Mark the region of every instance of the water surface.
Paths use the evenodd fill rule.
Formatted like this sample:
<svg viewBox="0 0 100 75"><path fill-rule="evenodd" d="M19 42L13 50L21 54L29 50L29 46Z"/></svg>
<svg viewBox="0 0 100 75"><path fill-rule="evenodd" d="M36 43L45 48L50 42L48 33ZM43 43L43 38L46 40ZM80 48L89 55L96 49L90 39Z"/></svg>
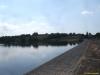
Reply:
<svg viewBox="0 0 100 75"><path fill-rule="evenodd" d="M76 46L77 45L73 45L59 46L40 46L37 48L36 48L32 46L27 47L15 46L6 46L0 45L0 75L22 75L27 72L32 70L33 69L34 69L39 66L48 61L61 54Z"/></svg>

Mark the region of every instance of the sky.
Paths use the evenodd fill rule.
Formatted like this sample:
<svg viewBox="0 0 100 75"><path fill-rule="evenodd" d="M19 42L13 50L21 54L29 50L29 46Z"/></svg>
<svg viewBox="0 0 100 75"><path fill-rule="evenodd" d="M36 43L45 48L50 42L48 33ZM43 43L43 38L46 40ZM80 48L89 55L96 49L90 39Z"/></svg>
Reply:
<svg viewBox="0 0 100 75"><path fill-rule="evenodd" d="M35 32L42 33L54 33L58 32L63 33L71 33L69 32L82 33L90 32L93 33L100 32L100 0L0 0L0 36L11 35L27 34L31 34Z"/></svg>

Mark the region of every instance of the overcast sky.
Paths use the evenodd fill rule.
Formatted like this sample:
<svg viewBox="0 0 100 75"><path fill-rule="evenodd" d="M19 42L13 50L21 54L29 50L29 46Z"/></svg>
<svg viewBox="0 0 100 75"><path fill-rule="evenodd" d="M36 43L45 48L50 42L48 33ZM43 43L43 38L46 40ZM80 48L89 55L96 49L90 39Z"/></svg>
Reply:
<svg viewBox="0 0 100 75"><path fill-rule="evenodd" d="M33 32L44 33L62 32L66 33L73 32L80 33L84 33L88 31L88 32L95 33L100 31L100 0L0 0L0 35L16 35L21 34L28 33L32 34Z"/></svg>

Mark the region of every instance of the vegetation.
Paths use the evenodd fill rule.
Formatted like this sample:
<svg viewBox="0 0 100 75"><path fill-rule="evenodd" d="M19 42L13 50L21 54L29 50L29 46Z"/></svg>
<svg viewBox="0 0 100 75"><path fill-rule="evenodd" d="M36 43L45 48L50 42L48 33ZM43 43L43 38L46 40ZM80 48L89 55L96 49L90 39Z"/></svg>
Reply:
<svg viewBox="0 0 100 75"><path fill-rule="evenodd" d="M96 38L96 39L100 38L100 33L95 33L97 34L93 35L92 34L87 32L86 34L82 34L70 33L69 34L65 33L55 33L47 34L49 33L43 34L39 34L36 32L31 35L29 34L24 34L17 36L4 36L0 37L0 42L1 44L10 45L33 45L48 44L52 44L50 45L58 44L58 45L62 44L73 43L78 42L78 43L84 40L85 39L89 39L93 38L91 39Z"/></svg>
<svg viewBox="0 0 100 75"><path fill-rule="evenodd" d="M81 58L80 64L79 62L77 69L76 67L75 71L75 74L73 75L100 75L100 40L91 40L89 43L88 48L86 52ZM100 38L100 34L98 33L94 36L99 36ZM84 57L84 58L83 59L83 57Z"/></svg>

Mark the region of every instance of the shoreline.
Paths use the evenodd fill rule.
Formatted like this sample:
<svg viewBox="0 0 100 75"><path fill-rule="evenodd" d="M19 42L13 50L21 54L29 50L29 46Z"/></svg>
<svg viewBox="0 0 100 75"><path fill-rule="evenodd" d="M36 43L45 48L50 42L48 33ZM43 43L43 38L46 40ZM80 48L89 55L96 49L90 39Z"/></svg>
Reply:
<svg viewBox="0 0 100 75"><path fill-rule="evenodd" d="M73 75L74 68L75 68L77 63L78 63L80 59L83 55L87 49L88 45L88 40L86 40L77 46L62 54L57 57L56 57L53 59L49 61L35 69L25 74L26 75Z"/></svg>

